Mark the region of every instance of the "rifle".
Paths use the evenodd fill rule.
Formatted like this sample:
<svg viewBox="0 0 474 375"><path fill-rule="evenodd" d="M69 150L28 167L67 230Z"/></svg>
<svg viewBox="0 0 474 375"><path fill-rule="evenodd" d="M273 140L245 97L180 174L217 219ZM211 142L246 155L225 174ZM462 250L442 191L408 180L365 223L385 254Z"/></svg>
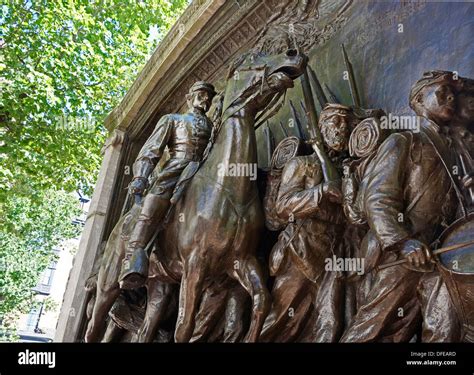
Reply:
<svg viewBox="0 0 474 375"><path fill-rule="evenodd" d="M466 164L463 155L459 155L460 160L463 174L465 176L469 176L468 169L466 166ZM474 202L474 190L471 185L468 189L470 200L470 202L468 202L468 206L473 204Z"/></svg>
<svg viewBox="0 0 474 375"><path fill-rule="evenodd" d="M300 100L300 105L302 110L306 117L306 123L304 124L306 128L310 134L311 138L312 137L311 132L311 130L308 119L307 111L303 100Z"/></svg>
<svg viewBox="0 0 474 375"><path fill-rule="evenodd" d="M318 119L312 92L309 81L308 66L301 77L301 82L303 91L305 107L312 139L308 142L316 146L315 151L320 160L325 182L341 180L339 173L327 155L324 149L322 136L318 124Z"/></svg>
<svg viewBox="0 0 474 375"><path fill-rule="evenodd" d="M266 138L267 149L268 165L270 169L271 162L274 146L273 137L268 121L266 123L266 127L264 130Z"/></svg>
<svg viewBox="0 0 474 375"><path fill-rule="evenodd" d="M289 99L290 109L292 113L292 116L295 122L298 135L299 138L303 140L305 140L305 138L302 126L300 120L298 116L295 108L292 101L290 100Z"/></svg>

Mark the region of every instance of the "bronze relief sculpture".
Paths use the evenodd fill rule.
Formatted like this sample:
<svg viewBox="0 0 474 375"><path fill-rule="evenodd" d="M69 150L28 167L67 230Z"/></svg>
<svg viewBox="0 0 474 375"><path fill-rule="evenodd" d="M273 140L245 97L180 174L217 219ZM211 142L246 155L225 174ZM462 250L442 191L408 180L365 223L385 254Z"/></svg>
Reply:
<svg viewBox="0 0 474 375"><path fill-rule="evenodd" d="M459 340L459 327L453 304L443 280L434 268L433 256L429 247L452 220L462 201L458 186L451 174L454 154L448 146L449 138L446 131L456 112L457 83L452 72L435 72L428 73L413 86L409 103L417 113L430 121L421 127L420 132L405 132L393 134L386 139L366 168L356 198L362 205L362 217L367 221L369 228L361 247L369 265L366 271L373 274L372 284L354 320L342 338L344 342L378 341L401 342L408 341L413 337L422 321L422 341L446 342ZM400 258L405 259L406 264L383 266Z"/></svg>
<svg viewBox="0 0 474 375"><path fill-rule="evenodd" d="M269 57L252 54L241 59L232 68L228 77L220 123L216 125L215 138L210 146L205 159L194 174L181 198L177 200L165 226L156 239L154 278L157 283L180 283L178 315L174 337L176 342L187 342L192 338L199 312L201 298L206 296L206 291L213 283L223 287L229 279L237 281L252 298L252 311L250 327L244 341L256 341L259 335L270 306L269 293L266 287L264 277L255 255L259 232L263 225L263 217L257 191L256 181L245 173L239 176L218 172L223 162L250 167L257 164L256 142L254 126L257 115L272 105L303 71L307 59L294 50L289 50L283 54ZM87 342L100 339L102 327L105 317L120 291L118 287L118 267L127 251L126 238L121 237L124 219L133 222L133 217L142 217L144 226L151 218L135 207L116 226L107 244L97 284L97 297L86 337ZM138 261L135 274L140 273L145 269ZM167 123L164 119L157 128L155 135ZM134 248L142 250L144 243L142 239ZM150 164L148 160L145 166L150 170ZM149 142L155 145L156 141L152 138ZM157 151L148 159L156 157ZM154 287L148 285L149 292ZM165 304L162 299L157 304ZM133 261L134 255L128 260Z"/></svg>
<svg viewBox="0 0 474 375"><path fill-rule="evenodd" d="M324 260L333 256L342 257L341 239L343 231L343 214L341 206L341 193L337 182L324 182L323 173L318 156L314 153L308 156L301 156L293 158L286 163L283 170L275 204L278 215L287 223L270 255L270 272L275 278L272 294L273 300L272 309L262 332L262 339L266 341L305 341L314 342L335 341L342 328L342 314L343 286L340 272L326 272ZM342 160L340 154L347 150L350 131L355 118L350 107L330 103L324 109L319 120L322 136L331 153L333 163L337 165Z"/></svg>
<svg viewBox="0 0 474 375"><path fill-rule="evenodd" d="M123 260L123 264L119 281L122 289L132 289L144 285L148 273L146 247L152 236L154 229L162 223L169 208L173 191L185 168L192 162L199 162L210 138L212 125L209 119L205 116L216 93L213 86L205 82L196 82L190 89L188 96L190 111L184 115L179 114L163 116L156 126L155 130L142 148L133 166L134 177L130 186L132 194L140 197L148 186L148 178L159 162L167 145L170 156L158 173L154 176L153 183L148 191L136 223L130 235L127 251Z"/></svg>
<svg viewBox="0 0 474 375"><path fill-rule="evenodd" d="M91 301L86 341L233 342L343 342L474 341L472 288L474 270L472 229L474 96L473 81L445 71L429 71L411 88L410 105L423 121L419 131L391 132L381 124L387 117L382 110L367 110L335 103L325 104L317 121L306 65L308 59L295 48L271 57L256 52L243 55L231 65L214 122L205 116L216 90L207 82L197 82L189 89L189 113L163 116L136 159L130 193L137 196L135 206L119 220L108 241L95 286L95 299ZM255 130L281 107L280 100L299 75L302 79L307 122L318 126L309 142L314 152L306 154L301 128L299 137L286 137L274 151L262 206L256 184L257 146ZM281 231L266 263L256 259L264 223L271 231ZM167 145L171 158L159 162Z"/></svg>
<svg viewBox="0 0 474 375"><path fill-rule="evenodd" d="M141 149L133 167L134 177L130 185L130 192L139 202L143 193L148 190L143 205L135 204L132 209L119 220L108 241L103 261L106 262L99 271L98 280L99 291L86 337L88 341L96 341L106 316L119 294L119 286L115 283L118 270L109 257L119 256L122 263L118 279L121 289L133 289L144 285L148 276L148 256L144 249L153 233L153 228L163 224L164 218L169 208L173 190L183 172L189 164L194 163L200 159L209 141L212 125L210 121L205 115L215 94L214 87L206 82L197 82L190 88L187 98L190 111L186 114L167 115L161 118L153 133ZM170 156L162 167L156 168L164 152L168 146ZM154 171L150 187L148 180ZM105 291L100 290L102 286L108 286ZM158 284L155 289L165 288ZM166 307L166 302L160 304ZM150 294L156 292L151 289ZM151 321L146 318L145 323Z"/></svg>

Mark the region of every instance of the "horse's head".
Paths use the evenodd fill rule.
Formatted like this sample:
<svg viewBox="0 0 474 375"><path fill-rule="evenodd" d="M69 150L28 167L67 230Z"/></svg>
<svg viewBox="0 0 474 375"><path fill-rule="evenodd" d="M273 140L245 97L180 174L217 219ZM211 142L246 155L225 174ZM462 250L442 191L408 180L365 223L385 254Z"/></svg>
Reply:
<svg viewBox="0 0 474 375"><path fill-rule="evenodd" d="M297 50L289 49L283 54L268 56L261 54L248 54L243 56L232 65L229 71L224 99L224 116L228 117L242 109L249 110L254 113L261 111L268 107L272 100L284 93L288 88L293 87L293 80L300 76L303 72L306 65L307 59L305 55L299 54Z"/></svg>

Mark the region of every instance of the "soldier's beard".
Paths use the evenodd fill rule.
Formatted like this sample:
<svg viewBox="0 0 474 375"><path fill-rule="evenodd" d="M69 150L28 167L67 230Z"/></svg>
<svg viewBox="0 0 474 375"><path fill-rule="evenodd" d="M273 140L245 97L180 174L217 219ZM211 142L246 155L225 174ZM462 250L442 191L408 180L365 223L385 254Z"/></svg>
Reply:
<svg viewBox="0 0 474 375"><path fill-rule="evenodd" d="M199 103L195 103L194 108L199 110L205 113L208 111L209 107L209 103L205 102L201 102Z"/></svg>
<svg viewBox="0 0 474 375"><path fill-rule="evenodd" d="M339 152L345 151L347 148L347 140L341 137L336 137L331 140L326 142L330 148L334 151Z"/></svg>

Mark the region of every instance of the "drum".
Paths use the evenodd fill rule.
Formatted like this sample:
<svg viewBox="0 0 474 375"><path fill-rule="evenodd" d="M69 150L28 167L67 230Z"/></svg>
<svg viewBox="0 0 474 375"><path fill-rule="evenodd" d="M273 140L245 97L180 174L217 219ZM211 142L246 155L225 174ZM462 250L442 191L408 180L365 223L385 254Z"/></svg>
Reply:
<svg viewBox="0 0 474 375"><path fill-rule="evenodd" d="M474 274L474 245L470 245L459 249L443 253L439 255L439 260L444 267L457 273ZM466 218L462 218L456 221L444 231L440 238L440 247L444 247L474 240L474 213L470 213Z"/></svg>
<svg viewBox="0 0 474 375"><path fill-rule="evenodd" d="M468 342L474 342L474 245L470 245L459 249L443 253L438 256L438 268L441 273L446 284L458 316L462 325L463 341ZM440 238L439 247L444 247L474 240L474 213L470 213L466 218L462 218L456 221L445 230Z"/></svg>

